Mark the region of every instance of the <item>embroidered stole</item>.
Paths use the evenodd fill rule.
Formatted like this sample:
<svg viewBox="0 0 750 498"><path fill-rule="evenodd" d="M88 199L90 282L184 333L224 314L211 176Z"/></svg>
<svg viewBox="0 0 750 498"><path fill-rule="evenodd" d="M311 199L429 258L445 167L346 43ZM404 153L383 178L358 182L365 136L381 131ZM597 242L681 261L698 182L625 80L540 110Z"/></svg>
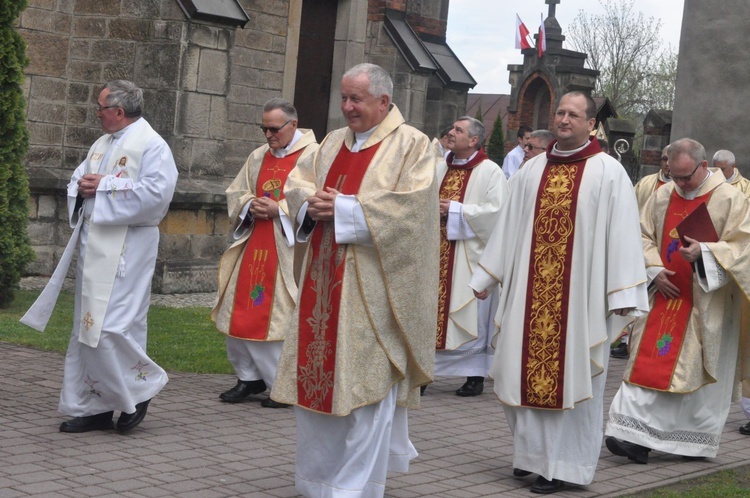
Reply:
<svg viewBox="0 0 750 498"><path fill-rule="evenodd" d="M447 216L440 219L440 249L437 326L436 333L436 350L446 350L447 333L450 310L450 300L452 284L453 267L455 256L456 240L448 240L447 231ZM454 156L451 151L446 159L448 167L441 184L439 194L439 199L446 199L462 203L473 168L488 158L480 148L472 160L463 165L453 165Z"/></svg>
<svg viewBox="0 0 750 498"><path fill-rule="evenodd" d="M533 228L530 265L528 275L521 369L521 405L536 408L561 409L563 404L564 367L569 301L571 265L573 254L577 200L585 165L585 159L574 160L570 163L548 163L541 178L536 200Z"/></svg>
<svg viewBox="0 0 750 498"><path fill-rule="evenodd" d="M317 222L310 237L310 262L301 285L299 308L298 369L298 401L300 406L323 413L331 413L332 409L339 310L347 247L335 243L335 227L333 222ZM334 188L343 194L351 195L358 193L363 178L372 159L381 144L375 145L356 153L349 151L343 143L327 175L324 186Z"/></svg>
<svg viewBox="0 0 750 498"><path fill-rule="evenodd" d="M660 253L665 268L676 273L668 278L681 290L677 299L668 299L656 292L653 306L648 316L628 381L633 384L652 389L666 391L670 386L673 373L677 363L693 305L692 283L693 273L691 265L679 253L680 242L676 228L678 224L703 202L707 202L712 192L688 201L674 191L670 198L664 223Z"/></svg>
<svg viewBox="0 0 750 498"><path fill-rule="evenodd" d="M267 339L273 305L273 300L278 262L274 229L274 220L253 219L253 231L246 244L240 267L236 288L230 326L229 335L243 339L262 341ZM270 149L265 155L256 180L256 197L268 197L278 202L284 198L283 186L289 173L294 167L299 156L304 149L281 158L277 158L271 154Z"/></svg>
<svg viewBox="0 0 750 498"><path fill-rule="evenodd" d="M87 239L83 269L79 337L79 342L92 347L97 347L121 257L125 249L125 240L128 230L128 225L101 225L96 223L96 219L92 215ZM108 164L102 164L110 144L111 135L102 136L92 147L86 166L86 173L99 173L124 178L138 179L143 153L147 143L157 134L147 122L143 121L127 131L118 145L114 145L108 157ZM118 192L114 184L106 194L114 200L128 193Z"/></svg>

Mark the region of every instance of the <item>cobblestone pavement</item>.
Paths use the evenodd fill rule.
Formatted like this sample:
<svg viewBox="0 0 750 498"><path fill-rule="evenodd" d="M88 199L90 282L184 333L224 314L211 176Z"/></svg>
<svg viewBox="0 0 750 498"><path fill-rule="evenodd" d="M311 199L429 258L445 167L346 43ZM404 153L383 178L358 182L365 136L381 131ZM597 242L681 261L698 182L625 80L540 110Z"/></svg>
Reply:
<svg viewBox="0 0 750 498"><path fill-rule="evenodd" d="M295 497L294 485L295 424L292 409L262 409L259 396L241 404L224 404L217 395L235 383L234 376L170 373L170 382L151 404L146 419L137 429L125 436L108 431L77 434L59 433L58 426L65 419L56 411L64 358L60 354L40 351L0 342L0 498L23 496L74 497L108 497ZM410 411L410 436L420 455L412 463L409 473L389 476L385 496L404 498L431 497L502 497L535 496L527 490L534 478L512 478L512 441L503 412L488 383L482 396L461 399L453 394L462 379L440 378L428 388L420 409ZM603 449L594 483L585 487L570 487L556 497L605 497L632 494L722 470L742 466L750 462L750 440L736 431L746 420L738 404L733 405L726 425L718 458L702 461L686 461L676 456L653 453L648 465L631 464ZM608 407L620 380L625 361L612 359L604 407ZM175 305L186 296L173 296L169 302Z"/></svg>

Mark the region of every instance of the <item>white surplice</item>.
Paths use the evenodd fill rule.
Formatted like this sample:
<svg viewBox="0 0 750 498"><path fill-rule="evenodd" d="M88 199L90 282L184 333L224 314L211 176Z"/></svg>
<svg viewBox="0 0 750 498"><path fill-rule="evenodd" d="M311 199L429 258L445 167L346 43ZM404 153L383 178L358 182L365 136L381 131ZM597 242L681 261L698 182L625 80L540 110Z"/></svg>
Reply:
<svg viewBox="0 0 750 498"><path fill-rule="evenodd" d="M158 224L166 214L175 188L178 173L169 145L158 135L146 143L138 178L118 179L108 165L117 159L105 156L103 163L105 177L101 181L95 197L85 200L76 279L76 293L73 331L66 356L62 390L59 405L60 413L71 416L86 416L111 411L134 412L136 404L150 399L160 391L168 379L165 371L149 358L146 352L147 328L146 317L150 302L151 282L157 256L159 236ZM78 341L83 272L89 231L92 222L110 226L127 225L128 231L120 257L120 267L115 279L97 347L85 345ZM75 171L68 186L68 201L71 226L76 224L79 213L75 208L77 193L77 182L85 172L85 161ZM125 141L130 133L141 133L148 123L142 118L114 135L110 149ZM113 192L112 185L121 181L122 187Z"/></svg>

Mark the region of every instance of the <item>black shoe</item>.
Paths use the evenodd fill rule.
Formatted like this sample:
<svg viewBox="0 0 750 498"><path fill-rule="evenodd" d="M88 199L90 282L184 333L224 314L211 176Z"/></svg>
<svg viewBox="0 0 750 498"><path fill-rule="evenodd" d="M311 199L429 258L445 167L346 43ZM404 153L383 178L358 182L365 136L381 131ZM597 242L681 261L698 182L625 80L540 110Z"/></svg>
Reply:
<svg viewBox="0 0 750 498"><path fill-rule="evenodd" d="M62 423L59 428L60 432L79 433L97 430L109 430L113 428L113 411L103 413L89 416L77 417Z"/></svg>
<svg viewBox="0 0 750 498"><path fill-rule="evenodd" d="M640 464L648 464L648 455L651 449L643 446L625 441L621 441L611 436L605 439L605 443L610 452L618 456L622 456L626 457L630 460Z"/></svg>
<svg viewBox="0 0 750 498"><path fill-rule="evenodd" d="M420 386L420 396L424 396L427 388L427 385L422 385L424 386Z"/></svg>
<svg viewBox="0 0 750 498"><path fill-rule="evenodd" d="M136 404L135 408L136 408L135 412L131 414L125 413L121 413L116 424L116 429L118 433L123 434L133 429L143 421L146 415L149 404L151 400L148 400L143 402Z"/></svg>
<svg viewBox="0 0 750 498"><path fill-rule="evenodd" d="M261 405L262 407L271 408L286 408L292 405L277 402L268 397L267 397L261 401Z"/></svg>
<svg viewBox="0 0 750 498"><path fill-rule="evenodd" d="M249 396L255 394L260 394L266 390L266 385L263 380L247 381L238 380L237 384L231 389L220 394L220 399L225 402L233 403L237 403L242 401Z"/></svg>
<svg viewBox="0 0 750 498"><path fill-rule="evenodd" d="M619 359L625 359L629 358L628 344L622 342L616 347L611 349L610 354L611 357Z"/></svg>
<svg viewBox="0 0 750 498"><path fill-rule="evenodd" d="M456 395L463 397L467 397L476 396L480 395L483 391L484 379L483 377L468 377L466 383L460 388L456 391Z"/></svg>
<svg viewBox="0 0 750 498"><path fill-rule="evenodd" d="M531 472L518 468L514 468L513 471L513 476L516 477L525 477L531 475Z"/></svg>
<svg viewBox="0 0 750 498"><path fill-rule="evenodd" d="M683 455L682 458L683 460L690 461L701 461L706 460L707 457L699 456L689 456Z"/></svg>
<svg viewBox="0 0 750 498"><path fill-rule="evenodd" d="M739 430L740 434L745 435L750 435L750 422L748 422L748 423L740 427Z"/></svg>
<svg viewBox="0 0 750 498"><path fill-rule="evenodd" d="M561 490L565 487L565 483L563 481L556 479L548 480L539 475L529 490L533 493L542 494L549 494L554 493Z"/></svg>

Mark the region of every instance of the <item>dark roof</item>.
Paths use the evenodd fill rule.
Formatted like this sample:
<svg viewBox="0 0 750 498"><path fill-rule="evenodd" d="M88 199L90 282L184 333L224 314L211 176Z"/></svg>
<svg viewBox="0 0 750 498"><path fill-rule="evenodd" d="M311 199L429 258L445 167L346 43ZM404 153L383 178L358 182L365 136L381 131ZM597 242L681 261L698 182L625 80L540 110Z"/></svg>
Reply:
<svg viewBox="0 0 750 498"><path fill-rule="evenodd" d="M237 0L177 0L178 4L188 18L209 21L227 25L243 27L249 21L249 17Z"/></svg>
<svg viewBox="0 0 750 498"><path fill-rule="evenodd" d="M491 132L498 115L500 113L504 127L504 133L507 128L508 118L508 108L510 101L510 95L500 94L492 94L470 93L467 96L467 105L465 115L473 117L476 115L479 105L481 102L483 122L489 136Z"/></svg>

